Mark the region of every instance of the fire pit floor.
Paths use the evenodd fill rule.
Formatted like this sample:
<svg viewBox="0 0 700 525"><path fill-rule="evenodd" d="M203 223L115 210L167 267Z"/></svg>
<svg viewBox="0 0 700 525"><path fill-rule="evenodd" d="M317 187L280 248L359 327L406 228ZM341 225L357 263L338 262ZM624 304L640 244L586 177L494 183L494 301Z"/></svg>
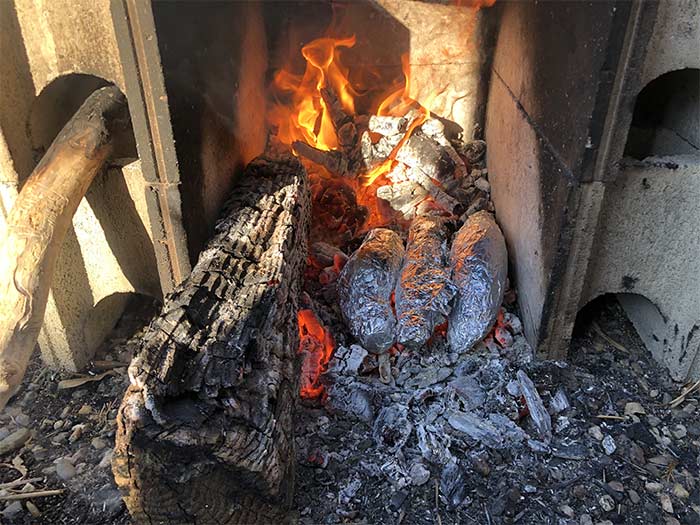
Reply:
<svg viewBox="0 0 700 525"><path fill-rule="evenodd" d="M572 346L573 363L534 361L522 336L516 335L514 345L504 349L492 344L455 357L438 340L425 355L399 356L397 386L384 385L376 374L354 375L346 370L331 377L330 400L324 408L302 408L297 425L298 464L296 502L300 523L408 523L412 524L519 523L698 523L699 507L698 461L700 429L697 391L673 408L667 406L682 389L657 367L617 304L608 304ZM533 381L551 417L551 442L533 424L534 401L522 399L522 372Z"/></svg>
<svg viewBox="0 0 700 525"><path fill-rule="evenodd" d="M463 354L451 365L445 349L434 343L429 357L405 356L403 367L416 371L406 376L412 387L389 386L370 375L351 380L336 377L336 384L359 382L368 388L374 417L387 423L376 434L372 425L327 405L323 407L301 407L297 417L298 468L294 515L300 523L404 523L408 524L507 523L533 524L552 523L699 523L700 402L697 391L669 407L682 388L658 368L615 303L597 311L594 322L572 343L572 363L528 362L528 352L478 350ZM19 393L0 417L0 448L16 430L27 428L29 439L1 456L0 484L22 477L27 480L3 492L2 522L10 524L125 524L131 522L119 499L108 462L113 441L116 410L128 381L120 367L100 380L58 390L60 377L47 372L36 358ZM571 406L551 416L552 441L545 447L515 387L520 369L535 383L545 407L550 408L557 392L563 392ZM431 433L425 419L439 423L439 404L452 408L457 401L475 404L471 412L487 422L474 431L472 418L458 417L444 433ZM101 355L120 362L130 355L119 332ZM435 446L433 461L425 460L418 440L444 442L449 434L449 461L439 464L446 447ZM64 489L62 495L7 501L10 492ZM520 425L507 425L499 415L509 416L516 407L521 411Z"/></svg>

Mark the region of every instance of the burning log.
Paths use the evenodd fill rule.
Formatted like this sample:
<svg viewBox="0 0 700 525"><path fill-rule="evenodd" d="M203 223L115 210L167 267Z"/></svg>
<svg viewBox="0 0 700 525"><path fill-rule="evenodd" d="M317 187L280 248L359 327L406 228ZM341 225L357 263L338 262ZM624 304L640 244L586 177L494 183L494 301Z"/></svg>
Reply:
<svg viewBox="0 0 700 525"><path fill-rule="evenodd" d="M298 394L298 344L297 313L302 274L305 262L310 200L304 169L295 158L271 160L260 156L247 167L241 185L235 190L212 239L188 278L167 299L162 311L139 341L140 351L129 368L130 385L120 406L113 467L116 482L135 521L152 523L267 523L279 521L292 497L294 464L293 415Z"/></svg>
<svg viewBox="0 0 700 525"><path fill-rule="evenodd" d="M503 298L507 274L507 255L505 241L501 232L492 215L484 210L473 214L457 233L454 238L450 256L450 263L453 269L452 278L457 287L457 297L450 314L447 336L451 348L456 351L468 350L488 333L498 314Z"/></svg>
<svg viewBox="0 0 700 525"><path fill-rule="evenodd" d="M347 262L338 279L338 292L340 309L351 332L365 349L374 353L387 352L394 342L394 333L396 322L391 303L393 291L399 274L404 253L403 245L398 235L391 230L379 228L369 231L361 247L354 252Z"/></svg>
<svg viewBox="0 0 700 525"><path fill-rule="evenodd" d="M0 411L21 383L42 324L55 264L64 239L78 205L97 173L102 170L112 151L116 135L129 129L130 122L126 100L117 87L103 87L90 95L72 118L61 131L22 189L7 220L6 236L0 254Z"/></svg>
<svg viewBox="0 0 700 525"><path fill-rule="evenodd" d="M404 261L396 293L396 308L398 325L397 341L411 348L418 348L425 344L431 336L436 325L440 324L450 312L450 302L457 292L446 268L447 258L446 234L442 219L433 217L415 218L410 228Z"/></svg>
<svg viewBox="0 0 700 525"><path fill-rule="evenodd" d="M406 131L409 123L408 119L404 117L386 116L380 116L372 115L369 120L369 130L380 135L387 137L399 135L403 135Z"/></svg>
<svg viewBox="0 0 700 525"><path fill-rule="evenodd" d="M340 176L346 176L348 172L349 161L343 152L335 150L327 151L321 150L300 141L294 141L293 146L294 150L300 155L325 168L333 174Z"/></svg>
<svg viewBox="0 0 700 525"><path fill-rule="evenodd" d="M312 243L310 253L320 267L324 268L338 264L338 261L341 261L343 265L347 260L347 255L337 247L322 241Z"/></svg>
<svg viewBox="0 0 700 525"><path fill-rule="evenodd" d="M315 219L311 226L311 239L326 241L338 246L344 245L355 237L365 222L368 216L368 209L358 203L356 194L352 187L344 181L337 178L321 179L314 183L312 188L313 198L313 215Z"/></svg>
<svg viewBox="0 0 700 525"><path fill-rule="evenodd" d="M331 87L325 87L320 90L321 96L326 104L338 139L339 145L348 152L353 150L357 142L358 137L357 128L352 117L345 112L339 99Z"/></svg>
<svg viewBox="0 0 700 525"><path fill-rule="evenodd" d="M423 132L415 132L411 136L397 152L396 159L410 167L420 171L426 176L443 185L453 181L458 175L461 177L466 176L466 169L458 155L445 138L442 144L438 142L432 137ZM453 154L448 153L451 149Z"/></svg>
<svg viewBox="0 0 700 525"><path fill-rule="evenodd" d="M386 200L394 210L401 212L406 220L424 214L427 210L419 212L418 206L427 199L433 201L428 209L436 210L445 214L453 214L460 204L458 200L448 194L432 179L419 169L410 167L403 164L399 164L389 173L388 178L393 181L391 185L382 186L377 189L377 197Z"/></svg>

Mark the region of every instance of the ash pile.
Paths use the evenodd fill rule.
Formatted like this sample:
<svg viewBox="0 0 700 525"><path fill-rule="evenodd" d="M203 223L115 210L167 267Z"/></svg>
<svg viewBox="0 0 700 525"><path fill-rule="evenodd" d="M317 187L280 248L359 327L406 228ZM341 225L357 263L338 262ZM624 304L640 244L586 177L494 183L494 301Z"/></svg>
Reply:
<svg viewBox="0 0 700 525"><path fill-rule="evenodd" d="M685 444L669 443L669 427L647 429L640 415L627 410L626 405L649 394L626 386L631 380L629 365L592 372L590 366L535 360L523 330L508 277L506 246L493 214L483 140L464 142L448 137L442 122L410 111L406 117L350 117L342 113L326 92L326 103L333 109L340 149L322 152L299 142L294 146L311 172L320 165L325 176L315 178L313 232L304 296L304 329L300 323L302 370L302 407L297 417L298 486L296 501L300 523L553 523L572 524L657 522L671 525L699 514L688 502L697 492L697 439ZM651 460L677 466L680 480L655 481L663 475ZM683 410L659 408L657 419L697 414L697 402ZM636 358L656 367L642 349ZM667 381L657 390L678 388Z"/></svg>

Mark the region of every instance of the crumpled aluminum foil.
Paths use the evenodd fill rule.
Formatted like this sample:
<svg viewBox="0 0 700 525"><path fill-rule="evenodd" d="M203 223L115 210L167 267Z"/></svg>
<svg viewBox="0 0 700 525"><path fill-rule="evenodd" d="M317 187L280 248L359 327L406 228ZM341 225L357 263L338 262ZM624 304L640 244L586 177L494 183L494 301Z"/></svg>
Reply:
<svg viewBox="0 0 700 525"><path fill-rule="evenodd" d="M338 279L338 292L340 309L351 332L365 349L374 353L383 353L393 345L396 320L392 310L391 299L401 267L404 251L403 244L400 238L394 231L382 228L370 230L361 246L349 258Z"/></svg>
<svg viewBox="0 0 700 525"><path fill-rule="evenodd" d="M492 214L485 210L471 215L454 237L450 255L450 263L452 267L452 281L456 284L458 292L449 319L447 338L452 349L459 352L468 350L485 337L495 321L503 299L507 274L507 252L504 238Z"/></svg>
<svg viewBox="0 0 700 525"><path fill-rule="evenodd" d="M451 282L447 264L447 244L444 220L438 217L417 217L412 223L409 231L405 257L396 291L395 299L398 327L396 341L411 348L419 348L429 340L436 325L443 321L450 311L450 302L457 292L455 285Z"/></svg>

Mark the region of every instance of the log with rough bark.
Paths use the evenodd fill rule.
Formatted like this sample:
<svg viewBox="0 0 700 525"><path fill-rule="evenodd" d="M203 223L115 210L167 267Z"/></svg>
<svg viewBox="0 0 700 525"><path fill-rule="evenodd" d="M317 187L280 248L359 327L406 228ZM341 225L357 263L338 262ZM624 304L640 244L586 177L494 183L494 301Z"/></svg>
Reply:
<svg viewBox="0 0 700 525"><path fill-rule="evenodd" d="M91 94L59 134L22 188L7 219L5 236L0 247L0 411L20 385L42 324L54 269L62 244L78 205L95 177L104 167L112 152L115 138L130 128L129 114L125 98L116 86L107 86Z"/></svg>
<svg viewBox="0 0 700 525"><path fill-rule="evenodd" d="M140 523L280 523L292 498L295 457L293 443L293 415L298 393L298 301L306 254L310 201L305 170L295 158L273 159L259 157L249 165L226 208L213 237L190 275L166 300L162 312L140 338L140 350L129 368L130 385L120 407L113 463L114 476L133 518Z"/></svg>

